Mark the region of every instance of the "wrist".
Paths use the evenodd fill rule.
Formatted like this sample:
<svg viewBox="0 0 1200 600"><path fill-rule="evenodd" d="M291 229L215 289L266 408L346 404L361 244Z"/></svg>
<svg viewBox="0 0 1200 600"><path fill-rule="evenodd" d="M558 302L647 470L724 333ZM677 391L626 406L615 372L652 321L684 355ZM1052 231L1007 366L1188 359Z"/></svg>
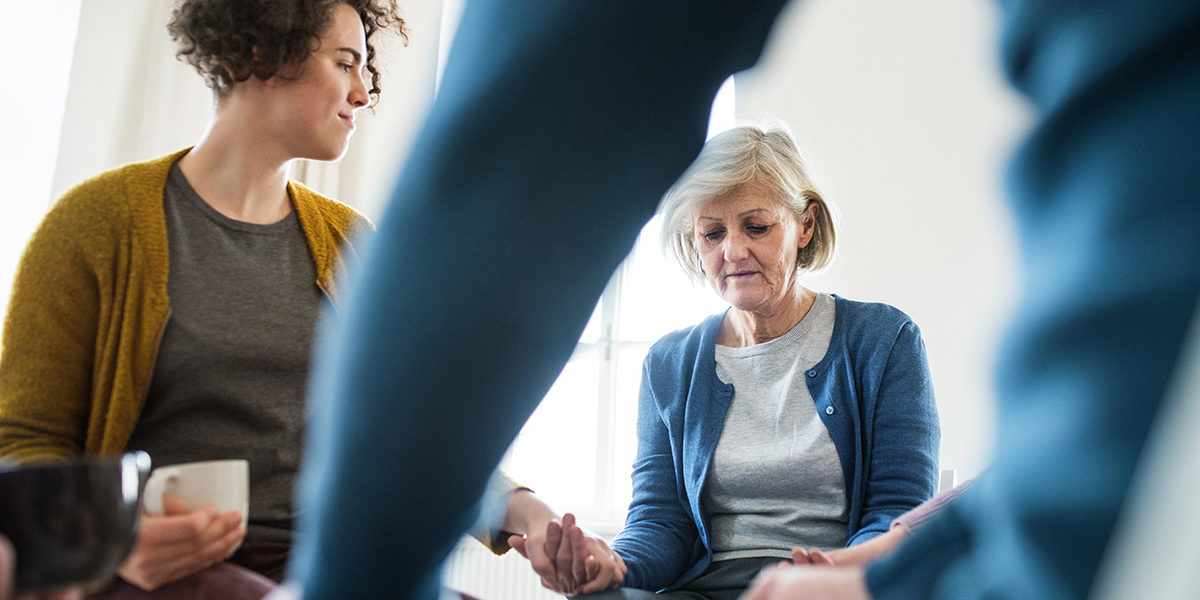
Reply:
<svg viewBox="0 0 1200 600"><path fill-rule="evenodd" d="M545 531L547 523L561 517L530 490L523 488L514 491L510 496L507 504L503 530L512 533L523 535L528 535L532 532L538 532Z"/></svg>

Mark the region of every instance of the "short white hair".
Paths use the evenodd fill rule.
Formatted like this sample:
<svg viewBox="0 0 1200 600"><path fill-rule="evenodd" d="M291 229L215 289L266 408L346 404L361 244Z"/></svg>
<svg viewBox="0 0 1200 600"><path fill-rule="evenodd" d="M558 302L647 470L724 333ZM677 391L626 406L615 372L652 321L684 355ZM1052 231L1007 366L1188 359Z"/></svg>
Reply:
<svg viewBox="0 0 1200 600"><path fill-rule="evenodd" d="M659 209L662 216L661 240L665 251L674 256L684 270L694 281L703 282L705 277L694 242L693 211L698 204L706 200L727 195L748 184L754 184L771 193L777 201L790 209L802 224L809 217L808 208L814 201L819 207L812 238L807 246L798 250L796 271L814 271L824 268L833 260L836 246L836 233L830 207L818 192L808 176L793 138L784 126L779 124L764 128L754 125L743 125L718 134L706 142L695 161L663 197Z"/></svg>

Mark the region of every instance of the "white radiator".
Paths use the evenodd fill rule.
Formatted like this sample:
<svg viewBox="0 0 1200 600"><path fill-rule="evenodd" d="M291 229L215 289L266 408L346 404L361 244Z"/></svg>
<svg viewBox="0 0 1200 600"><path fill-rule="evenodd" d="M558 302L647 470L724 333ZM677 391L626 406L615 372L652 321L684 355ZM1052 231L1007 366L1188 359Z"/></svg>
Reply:
<svg viewBox="0 0 1200 600"><path fill-rule="evenodd" d="M447 587L474 595L482 600L562 600L563 596L550 592L541 586L540 579L533 571L528 562L513 549L502 556L497 556L477 541L466 536L454 550L445 566L444 581Z"/></svg>

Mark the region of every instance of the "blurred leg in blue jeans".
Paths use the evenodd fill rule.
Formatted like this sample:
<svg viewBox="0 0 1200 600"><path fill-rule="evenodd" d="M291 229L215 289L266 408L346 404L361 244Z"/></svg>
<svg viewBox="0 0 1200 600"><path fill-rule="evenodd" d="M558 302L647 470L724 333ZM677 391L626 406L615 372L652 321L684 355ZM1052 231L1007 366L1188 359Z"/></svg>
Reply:
<svg viewBox="0 0 1200 600"><path fill-rule="evenodd" d="M342 319L343 327L323 347L312 390L316 410L299 503L306 511L291 567L309 597L436 598L438 567L475 514L489 472L566 361L601 289L663 192L694 156L702 141L711 96L726 75L752 65L783 2L672 1L478 0L468 4L435 106L405 168ZM1011 80L1033 102L1040 122L1012 164L1009 189L1025 256L1025 296L1001 361L996 462L975 489L913 539L925 554L905 550L868 572L870 587L880 597L1010 598L1085 595L1177 354L1200 288L1200 110L1200 3L1174 0L1012 1L1002 2L1004 61Z"/></svg>
<svg viewBox="0 0 1200 600"><path fill-rule="evenodd" d="M382 219L358 280L341 314L342 328L320 353L310 394L316 406L298 504L305 517L290 569L311 598L437 598L437 568L476 515L475 505L494 466L568 359L604 285L656 208L659 197L700 150L713 97L727 75L753 65L783 0L736 2L721 0L510 1L482 0L467 4L435 104Z"/></svg>

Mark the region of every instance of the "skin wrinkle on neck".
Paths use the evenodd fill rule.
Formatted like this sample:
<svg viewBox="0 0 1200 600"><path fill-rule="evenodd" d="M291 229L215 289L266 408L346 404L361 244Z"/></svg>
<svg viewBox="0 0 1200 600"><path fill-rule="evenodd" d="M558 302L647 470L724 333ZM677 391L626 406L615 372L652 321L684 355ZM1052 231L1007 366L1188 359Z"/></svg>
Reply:
<svg viewBox="0 0 1200 600"><path fill-rule="evenodd" d="M811 309L815 301L816 293L797 284L799 301L788 306L786 310L776 314L767 314L753 313L732 308L722 324L717 340L718 345L733 347L745 347L766 342L782 336L801 322Z"/></svg>

